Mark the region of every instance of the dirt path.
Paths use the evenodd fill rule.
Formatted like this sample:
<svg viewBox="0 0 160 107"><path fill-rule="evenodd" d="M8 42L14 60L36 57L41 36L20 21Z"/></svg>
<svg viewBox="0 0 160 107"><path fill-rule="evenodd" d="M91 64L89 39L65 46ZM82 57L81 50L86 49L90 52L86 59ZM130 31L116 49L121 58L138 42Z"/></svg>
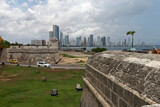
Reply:
<svg viewBox="0 0 160 107"><path fill-rule="evenodd" d="M59 52L61 58L61 62L60 60L59 64L72 65L84 65L88 59L88 57L92 56L91 55L85 54L82 52L61 52L63 51ZM69 57L65 56L64 57L64 53L66 55L73 56L74 58Z"/></svg>

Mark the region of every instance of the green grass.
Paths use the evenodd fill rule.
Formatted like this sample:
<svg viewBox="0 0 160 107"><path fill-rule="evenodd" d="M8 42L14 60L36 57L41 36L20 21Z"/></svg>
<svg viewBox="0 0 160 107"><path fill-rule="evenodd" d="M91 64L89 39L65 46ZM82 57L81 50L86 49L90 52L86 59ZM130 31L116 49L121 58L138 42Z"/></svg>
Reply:
<svg viewBox="0 0 160 107"><path fill-rule="evenodd" d="M76 63L79 63L84 64L85 62L81 60L78 62Z"/></svg>
<svg viewBox="0 0 160 107"><path fill-rule="evenodd" d="M82 77L84 74L84 70L56 70L50 71L53 69L47 68L31 68L5 65L4 67L0 68L0 107L79 107L82 92L76 92L75 87L76 83L80 83L83 87ZM58 89L58 96L50 96L51 90L54 89ZM47 77L47 82L41 82L42 77L45 77L43 76ZM36 70L40 70L40 74L36 74L35 72ZM3 81L2 79L3 76Z"/></svg>
<svg viewBox="0 0 160 107"><path fill-rule="evenodd" d="M66 54L60 54L64 56L63 57L75 58L79 58L78 57Z"/></svg>

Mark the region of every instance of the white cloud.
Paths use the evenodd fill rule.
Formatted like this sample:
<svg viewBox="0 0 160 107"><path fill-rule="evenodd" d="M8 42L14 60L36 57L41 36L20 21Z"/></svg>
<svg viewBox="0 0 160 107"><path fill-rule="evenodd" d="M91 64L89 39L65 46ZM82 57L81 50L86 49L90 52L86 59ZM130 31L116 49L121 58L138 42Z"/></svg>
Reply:
<svg viewBox="0 0 160 107"><path fill-rule="evenodd" d="M28 3L26 2L25 2L21 5L24 7L28 7Z"/></svg>
<svg viewBox="0 0 160 107"><path fill-rule="evenodd" d="M28 0L29 2L33 2L33 0Z"/></svg>
<svg viewBox="0 0 160 107"><path fill-rule="evenodd" d="M88 36L91 34L102 36L113 36L115 39L117 35L122 36L127 29L132 28L128 26L134 22L133 17L142 13L152 6L148 0L91 0L47 0L47 3L44 3L44 0L37 0L36 3L39 3L30 7L29 8L27 2L25 2L21 5L28 8L27 12L19 8L12 7L4 2L0 4L0 23L1 21L0 30L0 34L7 35L6 39L13 41L21 41L26 43L32 39L37 38L41 39L44 38L48 38L48 31L51 30L52 25L55 24L60 26L60 30L64 32L64 34L69 34L72 39L76 36ZM27 0L30 2L34 2L36 1L31 0ZM14 0L10 1L17 3ZM137 28L135 25L135 29Z"/></svg>

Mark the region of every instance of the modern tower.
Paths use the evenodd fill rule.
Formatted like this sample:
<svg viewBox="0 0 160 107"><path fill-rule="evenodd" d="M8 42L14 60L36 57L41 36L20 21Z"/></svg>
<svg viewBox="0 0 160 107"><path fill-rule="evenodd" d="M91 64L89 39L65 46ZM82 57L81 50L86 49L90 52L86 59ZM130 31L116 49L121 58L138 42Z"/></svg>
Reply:
<svg viewBox="0 0 160 107"><path fill-rule="evenodd" d="M106 46L106 37L105 36L101 38L102 46Z"/></svg>
<svg viewBox="0 0 160 107"><path fill-rule="evenodd" d="M82 44L82 37L80 36L76 38L76 46L81 46Z"/></svg>
<svg viewBox="0 0 160 107"><path fill-rule="evenodd" d="M63 46L63 34L64 33L60 32L60 39L59 41L60 43L59 42L60 46Z"/></svg>
<svg viewBox="0 0 160 107"><path fill-rule="evenodd" d="M83 44L85 48L87 44L86 38L85 36L84 39Z"/></svg>
<svg viewBox="0 0 160 107"><path fill-rule="evenodd" d="M111 37L107 37L107 46L110 46L111 45L110 38Z"/></svg>
<svg viewBox="0 0 160 107"><path fill-rule="evenodd" d="M55 25L53 25L53 36L57 38L59 42L59 26Z"/></svg>
<svg viewBox="0 0 160 107"><path fill-rule="evenodd" d="M93 35L91 33L90 38L90 46L93 46L94 42L93 39Z"/></svg>
<svg viewBox="0 0 160 107"><path fill-rule="evenodd" d="M96 45L99 46L101 45L101 40L100 36L97 36L97 41Z"/></svg>
<svg viewBox="0 0 160 107"><path fill-rule="evenodd" d="M69 35L66 35L65 38L65 45L68 46L69 46Z"/></svg>
<svg viewBox="0 0 160 107"><path fill-rule="evenodd" d="M53 31L49 31L49 39L50 41L53 36Z"/></svg>
<svg viewBox="0 0 160 107"><path fill-rule="evenodd" d="M131 41L129 37L128 40L128 46L131 46Z"/></svg>

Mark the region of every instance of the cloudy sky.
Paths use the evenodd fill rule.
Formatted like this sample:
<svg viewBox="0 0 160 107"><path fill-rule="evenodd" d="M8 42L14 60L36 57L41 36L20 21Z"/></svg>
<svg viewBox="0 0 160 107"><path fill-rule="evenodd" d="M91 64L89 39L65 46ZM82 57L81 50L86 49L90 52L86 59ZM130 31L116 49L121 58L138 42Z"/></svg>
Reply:
<svg viewBox="0 0 160 107"><path fill-rule="evenodd" d="M120 40L126 38L126 32L130 30L136 31L135 38L136 42L144 41L147 43L160 43L160 32L158 32L160 29L160 0L0 0L0 35L5 39L11 42L30 43L30 40L35 39L43 39L48 40L48 33L52 28L53 24L59 25L60 29L65 35L69 34L72 39L78 36L88 37L92 33L96 39L96 36L106 36L106 37L110 36L112 41L118 42Z"/></svg>

